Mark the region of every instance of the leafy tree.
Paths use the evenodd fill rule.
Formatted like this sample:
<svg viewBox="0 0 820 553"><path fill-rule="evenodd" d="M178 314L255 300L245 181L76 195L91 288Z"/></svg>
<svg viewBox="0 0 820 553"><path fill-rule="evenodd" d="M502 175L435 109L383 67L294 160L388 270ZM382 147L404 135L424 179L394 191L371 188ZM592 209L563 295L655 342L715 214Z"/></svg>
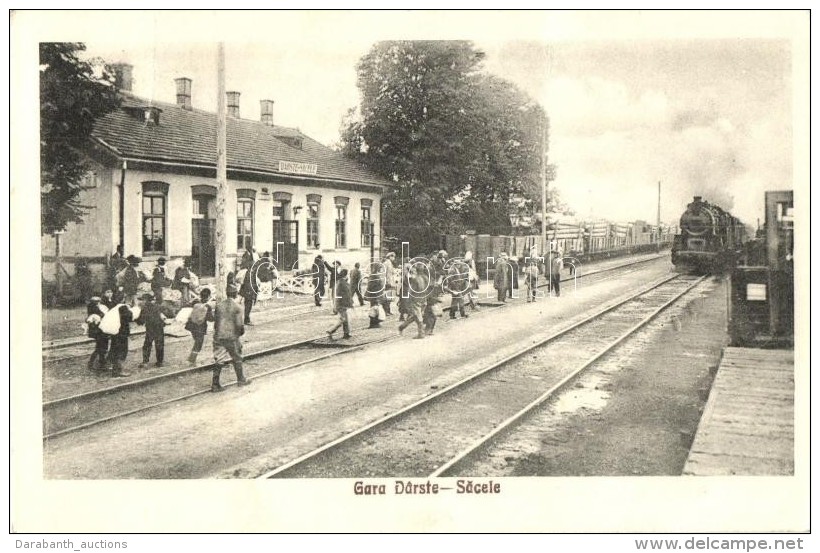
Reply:
<svg viewBox="0 0 820 553"><path fill-rule="evenodd" d="M467 41L390 41L376 44L357 64L358 82L362 100L358 110L351 110L343 122L341 146L346 154L359 160L373 171L397 183L396 190L385 198L384 214L387 232L426 250L437 247L439 234L472 228L482 232L501 232L509 230L510 200L514 197L529 197L540 202L540 148L544 115L543 110L513 84L482 72L481 65L485 55Z"/></svg>
<svg viewBox="0 0 820 553"><path fill-rule="evenodd" d="M80 223L89 206L80 205L78 197L83 188L82 181L90 168L84 153L95 120L119 106L119 101L111 72L104 68L98 71L90 61L81 60L78 55L86 47L80 43L41 43L39 48L40 84L41 233L48 234L62 230L71 222Z"/></svg>

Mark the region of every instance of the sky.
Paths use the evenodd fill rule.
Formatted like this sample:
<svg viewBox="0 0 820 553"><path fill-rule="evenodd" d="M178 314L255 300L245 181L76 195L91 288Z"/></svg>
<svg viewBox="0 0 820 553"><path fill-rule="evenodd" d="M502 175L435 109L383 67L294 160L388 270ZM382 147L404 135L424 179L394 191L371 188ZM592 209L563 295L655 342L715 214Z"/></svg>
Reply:
<svg viewBox="0 0 820 553"><path fill-rule="evenodd" d="M675 223L694 194L718 204L753 226L763 215L763 191L793 188L794 110L795 85L794 63L793 21L787 17L779 27L776 15L729 13L624 12L544 13L465 13L403 13L337 12L306 15L301 12L254 18L243 17L228 36L205 40L206 33L195 32L210 20L193 19L188 26L148 17L149 30L136 36L132 29L84 39L90 55L134 64L134 93L163 102L175 102L174 77L191 77L193 107L216 111L216 39L226 39L226 89L241 92L241 117L259 119L259 99L273 99L275 123L296 128L327 145L337 143L344 113L359 102L354 65L376 41L407 38L466 39L488 54L483 69L514 82L544 106L551 119L549 162L557 166L556 189L579 217L656 221L660 181L662 222Z"/></svg>

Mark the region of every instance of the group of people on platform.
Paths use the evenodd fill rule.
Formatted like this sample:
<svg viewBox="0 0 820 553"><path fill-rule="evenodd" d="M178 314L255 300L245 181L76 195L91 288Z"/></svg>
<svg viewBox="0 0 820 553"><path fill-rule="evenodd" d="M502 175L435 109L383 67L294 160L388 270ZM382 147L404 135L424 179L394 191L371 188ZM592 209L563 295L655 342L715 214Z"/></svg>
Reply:
<svg viewBox="0 0 820 553"><path fill-rule="evenodd" d="M168 287L179 291L185 315L185 328L192 334L193 346L187 361L194 365L203 346L209 322L214 322L214 367L212 391L221 391L220 374L224 363L232 362L240 386L251 382L244 376L241 341L246 325L251 324L250 314L258 296L260 282L270 282L278 276L272 263L259 263L260 257L252 250L247 250L237 262L237 270L227 276L226 298L217 303L211 296L211 290L205 287L199 288L197 276L190 271L188 260L176 270L172 280L165 273L165 258L159 258L150 278L137 268L142 260L132 254L124 258L119 247L112 259L110 276L112 284L100 297L92 297L87 307L88 336L95 340L95 348L88 362L89 370L99 371L110 368L113 377L131 376L122 369L128 350L131 322L146 326L140 368L148 366L152 347L155 352L157 367L164 363L164 330L167 323L180 319L179 310L163 300L163 290ZM350 312L357 300L359 307L369 303L370 328L377 328L398 309L399 333L415 323L417 340L433 334L438 319L443 316L443 295L451 295L449 314L451 319L468 317L467 308L478 311L477 294L479 279L472 253L468 251L462 258L450 259L444 249L423 257L417 257L397 268L395 252L387 253L383 259L370 262L365 276L359 262L348 270L338 261L329 264L320 254L315 257L310 271L315 305L321 307L323 299L328 298L339 320L325 332L332 341L337 331L342 330L342 339L351 339ZM522 272L527 290L527 302L535 301L540 274L549 277L549 289L560 296L560 274L563 267L560 253L552 250L546 258L524 258L523 265L503 252L495 262L493 284L501 303L513 296ZM139 284L150 280L151 293L138 294ZM262 259L270 259L266 252Z"/></svg>
<svg viewBox="0 0 820 553"><path fill-rule="evenodd" d="M560 276L563 269L563 258L561 252L553 249L548 254L546 258L537 256L535 252L519 261L509 256L503 251L495 262L493 284L497 292L497 301L503 302L512 297L519 284L519 275L523 273L526 292L527 302L535 302L538 296L537 289L542 278L546 278L548 292L553 292L556 296L560 296Z"/></svg>
<svg viewBox="0 0 820 553"><path fill-rule="evenodd" d="M112 377L126 377L132 375L122 369L127 355L132 323L146 326L140 368L148 367L152 348L155 352L156 366L161 367L164 362L165 326L185 314L185 328L192 334L193 346L187 361L194 365L204 343L208 322L214 322L214 350L217 368L221 369L221 363L232 359L240 385L249 382L243 375L240 338L244 332L244 324L250 324L250 311L256 300L257 291L250 278L266 280L274 269L261 266L251 275L249 269L259 258L249 251L242 257L236 272L229 274L226 300L217 303L211 299L211 289L199 286L198 277L191 271L188 258L175 272L172 280L166 274L166 258L160 257L150 276L139 269L141 259L135 255L123 256L122 248L118 247L109 264L109 286L101 296L92 296L87 305L87 335L95 340L95 347L87 366L90 371L104 371L110 368ZM179 303L167 301L163 295L166 288L179 291ZM149 281L151 292L139 293L139 285ZM234 301L240 290L245 303L244 310ZM219 391L219 377L215 368L214 379L214 391Z"/></svg>
<svg viewBox="0 0 820 553"><path fill-rule="evenodd" d="M354 299L362 306L369 302L369 328L377 328L389 317L394 315L394 307L398 310L400 332L415 321L418 329L417 339L433 333L437 319L443 315L442 298L444 294L451 294L450 318L454 319L458 316L467 317L465 306L469 305L473 310L478 309L474 292L478 287L478 277L471 253L467 252L463 259L449 261L447 251L439 250L424 258L415 258L401 267L397 267L396 254L392 252L385 255L383 259L370 262L366 278L358 262L349 271L338 261L329 264L321 255L317 255L311 267L314 301L316 306L321 306L327 290L335 314L339 314L339 321L331 328L326 331L330 339L334 339L335 332L342 328L342 339L350 339L349 310L354 307Z"/></svg>

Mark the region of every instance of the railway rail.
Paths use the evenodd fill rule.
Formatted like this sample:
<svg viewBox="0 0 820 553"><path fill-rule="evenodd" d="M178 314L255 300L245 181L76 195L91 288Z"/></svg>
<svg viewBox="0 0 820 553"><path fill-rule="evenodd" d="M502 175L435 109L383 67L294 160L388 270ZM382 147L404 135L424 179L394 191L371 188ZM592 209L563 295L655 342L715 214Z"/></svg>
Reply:
<svg viewBox="0 0 820 553"><path fill-rule="evenodd" d="M483 367L469 376L418 401L344 435L287 463L262 474L257 478L338 477L430 477L445 476L456 472L461 463L551 398L579 375L703 281L707 277L692 278L681 274L662 279L538 341L499 361Z"/></svg>
<svg viewBox="0 0 820 553"><path fill-rule="evenodd" d="M201 373L213 369L213 363L206 363L107 387L43 402L43 439L48 440L93 426L159 407L179 402L210 392L210 388L202 378ZM349 352L356 351L373 344L398 339L398 335L381 336L355 345L339 347L327 352L327 344L322 341L327 336L323 333L284 344L245 353L244 359L252 366L255 359L266 359L266 365L275 365L277 368L252 373L253 378L268 376ZM579 274L578 279L625 269L663 257L657 256ZM139 405L123 410L121 404L127 395L139 391ZM233 381L225 385L232 386Z"/></svg>

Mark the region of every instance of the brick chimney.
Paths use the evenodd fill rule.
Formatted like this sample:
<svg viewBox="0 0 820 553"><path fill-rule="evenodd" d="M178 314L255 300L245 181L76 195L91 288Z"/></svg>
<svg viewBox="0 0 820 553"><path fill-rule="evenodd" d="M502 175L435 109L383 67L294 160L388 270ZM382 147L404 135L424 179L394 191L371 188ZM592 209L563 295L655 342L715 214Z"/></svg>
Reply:
<svg viewBox="0 0 820 553"><path fill-rule="evenodd" d="M265 99L260 101L260 109L261 113L260 117L260 121L264 124L268 126L274 126L273 117L273 113L274 101Z"/></svg>
<svg viewBox="0 0 820 553"><path fill-rule="evenodd" d="M234 118L240 118L239 100L240 96L240 92L232 91L226 92L227 100L227 115Z"/></svg>
<svg viewBox="0 0 820 553"><path fill-rule="evenodd" d="M133 83L133 65L126 63L116 63L111 65L112 70L114 71L115 83L118 89L122 91L131 92Z"/></svg>
<svg viewBox="0 0 820 553"><path fill-rule="evenodd" d="M182 77L175 79L176 87L176 93L177 105L187 110L191 110L192 108L191 96L192 84L192 79L185 77Z"/></svg>

